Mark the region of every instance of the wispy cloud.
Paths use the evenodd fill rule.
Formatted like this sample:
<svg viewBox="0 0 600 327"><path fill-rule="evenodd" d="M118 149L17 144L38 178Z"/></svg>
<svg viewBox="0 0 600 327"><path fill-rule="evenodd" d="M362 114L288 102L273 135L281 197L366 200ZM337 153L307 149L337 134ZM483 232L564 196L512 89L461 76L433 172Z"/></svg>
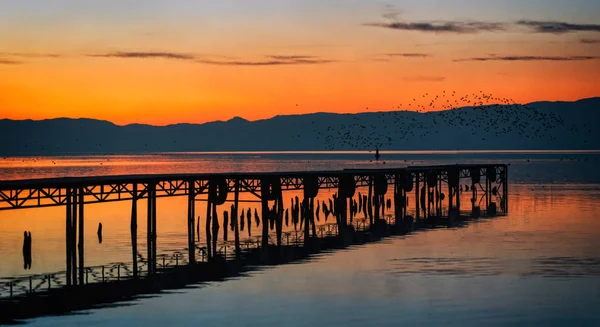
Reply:
<svg viewBox="0 0 600 327"><path fill-rule="evenodd" d="M490 56L488 57L474 57L470 58L458 59L454 60L455 62L476 61L484 62L487 61L580 61L600 59L600 57L596 56Z"/></svg>
<svg viewBox="0 0 600 327"><path fill-rule="evenodd" d="M315 56L301 55L270 55L265 57L270 58L276 60L280 60L284 61L289 60L291 61L296 60L312 60L317 59L319 58Z"/></svg>
<svg viewBox="0 0 600 327"><path fill-rule="evenodd" d="M51 53L30 53L10 52L2 52L4 53L0 53L0 55L9 57L28 58L60 58L65 56L63 55Z"/></svg>
<svg viewBox="0 0 600 327"><path fill-rule="evenodd" d="M0 58L0 65L14 65L23 64L23 62L21 61L9 59L4 59Z"/></svg>
<svg viewBox="0 0 600 327"><path fill-rule="evenodd" d="M587 44L600 44L600 39L580 39L580 43Z"/></svg>
<svg viewBox="0 0 600 327"><path fill-rule="evenodd" d="M162 59L188 61L203 64L227 66L264 66L287 65L312 64L322 64L336 62L333 60L328 60L316 56L302 55L268 55L259 60L245 60L228 58L224 56L203 56L185 53L169 52L131 52L120 51L101 54L88 54L89 57L115 58L136 59Z"/></svg>
<svg viewBox="0 0 600 327"><path fill-rule="evenodd" d="M385 56L392 57L398 57L417 58L422 58L431 57L431 55L430 54L422 53L386 53Z"/></svg>
<svg viewBox="0 0 600 327"><path fill-rule="evenodd" d="M532 30L532 32L538 33L542 33L561 34L573 32L600 32L600 25L596 24L577 24L564 22L552 21L544 21L524 20L520 20L515 24L526 27Z"/></svg>
<svg viewBox="0 0 600 327"><path fill-rule="evenodd" d="M213 60L199 59L195 61L203 64L219 65L224 66L267 66L290 65L313 64L324 64L336 62L335 60L331 60L323 59L315 57L307 58L303 58L303 56L267 56L265 60L248 61L232 60Z"/></svg>
<svg viewBox="0 0 600 327"><path fill-rule="evenodd" d="M509 22L494 22L474 20L462 20L446 21L442 20L408 21L399 21L400 12L394 6L386 5L382 16L387 21L383 22L373 22L362 24L365 26L376 27L404 31L413 31L429 33L439 33L472 34L484 32L492 32L517 31L524 28L528 31L534 33L561 34L575 32L600 32L600 24L573 23L560 21L544 21L529 19L525 19Z"/></svg>
<svg viewBox="0 0 600 327"><path fill-rule="evenodd" d="M363 25L367 26L384 28L396 30L413 31L436 33L473 34L483 32L494 32L503 31L507 28L504 23L473 21L429 21L427 22L401 22L379 23L367 23Z"/></svg>
<svg viewBox="0 0 600 327"><path fill-rule="evenodd" d="M397 20L402 13L402 11L398 10L395 6L390 4L386 4L384 7L384 12L382 16L387 19L396 20Z"/></svg>
<svg viewBox="0 0 600 327"><path fill-rule="evenodd" d="M409 77L405 77L404 79L405 81L418 82L440 82L444 81L447 77L439 76L411 76Z"/></svg>
<svg viewBox="0 0 600 327"><path fill-rule="evenodd" d="M184 60L194 60L195 56L190 54L171 52L136 52L120 51L116 51L118 52L113 52L101 54L89 54L86 56L92 57L115 58L127 58L150 59L161 59Z"/></svg>

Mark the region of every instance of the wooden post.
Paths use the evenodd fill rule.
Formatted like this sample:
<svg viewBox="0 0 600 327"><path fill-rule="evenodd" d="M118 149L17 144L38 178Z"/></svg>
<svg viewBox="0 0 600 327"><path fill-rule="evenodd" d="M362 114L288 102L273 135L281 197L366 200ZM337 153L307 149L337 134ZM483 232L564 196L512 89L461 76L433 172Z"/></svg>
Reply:
<svg viewBox="0 0 600 327"><path fill-rule="evenodd" d="M489 185L490 187L491 182L488 177L487 171L489 168L490 167L486 168L486 184L485 188L486 200L486 209L485 207L486 213L486 217L487 215L487 214L490 202L490 190Z"/></svg>
<svg viewBox="0 0 600 327"><path fill-rule="evenodd" d="M157 202L156 193L156 186L157 185L153 184L152 189L152 245L153 267L153 273L155 274L156 273L157 263L157 219L156 200Z"/></svg>
<svg viewBox="0 0 600 327"><path fill-rule="evenodd" d="M194 233L195 205L195 190L194 181L190 180L188 183L188 228L188 263L191 264L195 263L195 237Z"/></svg>
<svg viewBox="0 0 600 327"><path fill-rule="evenodd" d="M372 208L373 202L372 204L373 195L372 197L373 180L373 176L369 176L368 195L368 208L369 212L372 212ZM369 216L370 221L370 225L372 228L374 221L373 223L373 218L370 214ZM376 214L376 218L378 216L377 212Z"/></svg>
<svg viewBox="0 0 600 327"><path fill-rule="evenodd" d="M450 176L451 172L449 170L448 173L448 178L447 182L448 186L448 214L449 216L453 208L453 204L454 194L453 195L454 190L458 191L458 189L453 187L452 186L450 182Z"/></svg>
<svg viewBox="0 0 600 327"><path fill-rule="evenodd" d="M443 202L441 198L442 190L443 192L442 183L442 175L440 171L436 176L438 181L436 186L438 190L437 193L437 210L436 215L440 217L442 216L443 208Z"/></svg>
<svg viewBox="0 0 600 327"><path fill-rule="evenodd" d="M460 217L460 184L460 170L459 168L458 177L458 181L456 191L456 205L457 217Z"/></svg>
<svg viewBox="0 0 600 327"><path fill-rule="evenodd" d="M212 242L213 257L217 258L218 248L217 250L218 232L219 226L217 210L217 205L213 202L212 208L212 212L211 221L212 225L211 228L212 234L211 238Z"/></svg>
<svg viewBox="0 0 600 327"><path fill-rule="evenodd" d="M77 276L77 255L76 248L77 226L78 203L77 202L78 198L77 193L78 195L78 189L73 187L72 194L73 199L72 202L72 214L71 218L72 223L71 228L71 246L72 278L73 285L78 285Z"/></svg>
<svg viewBox="0 0 600 327"><path fill-rule="evenodd" d="M415 174L415 185L416 185L415 189L415 193L416 213L416 219L419 220L420 218L420 198L419 194L420 190L420 174L421 173L417 172Z"/></svg>
<svg viewBox="0 0 600 327"><path fill-rule="evenodd" d="M509 209L508 208L508 166L504 166L505 177L504 180L504 191L503 189L504 195L504 199L505 209L504 207L505 214L507 214Z"/></svg>
<svg viewBox="0 0 600 327"><path fill-rule="evenodd" d="M403 221L407 216L408 198L408 193L403 189L405 188L401 188L403 202L402 208L402 212Z"/></svg>
<svg viewBox="0 0 600 327"><path fill-rule="evenodd" d="M379 195L375 195L374 200L374 206L375 210L374 221L377 223L380 217L380 208L381 196ZM345 198L344 201L345 203Z"/></svg>
<svg viewBox="0 0 600 327"><path fill-rule="evenodd" d="M284 211L283 198L282 193L279 193L278 196L277 205L276 224L277 242L277 246L281 248L282 240L283 217ZM314 229L314 218L313 220L313 231Z"/></svg>
<svg viewBox="0 0 600 327"><path fill-rule="evenodd" d="M136 279L138 278L137 245L137 196L138 198L137 189L137 183L133 183L133 197L132 202L131 221L130 226L132 246L133 278Z"/></svg>
<svg viewBox="0 0 600 327"><path fill-rule="evenodd" d="M212 240L211 219L212 212L211 208L212 204L210 196L210 191L209 193L207 203L206 217L205 230L205 235L207 247L207 258L209 262L212 257Z"/></svg>
<svg viewBox="0 0 600 327"><path fill-rule="evenodd" d="M269 213L268 201L266 197L263 197L261 200L262 206L261 210L262 218L262 241L261 246L265 251L268 247L269 243L268 238L269 227L269 223L268 219Z"/></svg>
<svg viewBox="0 0 600 327"><path fill-rule="evenodd" d="M67 286L72 285L71 276L71 226L72 204L72 199L71 188L67 188L66 191L66 232L65 236L66 246L66 282Z"/></svg>
<svg viewBox="0 0 600 327"><path fill-rule="evenodd" d="M79 256L79 284L84 286L84 197L83 188L79 188L79 237L78 242L79 242L78 246Z"/></svg>
<svg viewBox="0 0 600 327"><path fill-rule="evenodd" d="M315 239L317 236L315 218L314 199L314 197L311 197L309 200L309 205L310 211L309 216L309 220L311 224L312 228L312 235Z"/></svg>
<svg viewBox="0 0 600 327"><path fill-rule="evenodd" d="M152 258L152 208L153 210L152 201L152 185L148 183L146 192L147 194L147 266L148 264L147 271L147 275L152 275L153 271Z"/></svg>
<svg viewBox="0 0 600 327"><path fill-rule="evenodd" d="M305 198L302 200L302 204L301 209L303 213L304 219L304 244L305 250L308 249L309 242L310 236L310 219L309 215L310 215L309 211L310 211L309 199Z"/></svg>
<svg viewBox="0 0 600 327"><path fill-rule="evenodd" d="M235 179L234 207L231 219L235 220L234 221L234 229L235 245L236 259L240 259L240 254L241 248L240 250L239 229L239 218L238 214L240 183L239 179ZM248 227L251 228L251 226Z"/></svg>
<svg viewBox="0 0 600 327"><path fill-rule="evenodd" d="M398 190L403 188L399 188L398 185L399 179L399 175L395 173L394 178L394 188L393 192L394 206L394 214L395 222L397 222L399 217L399 204L397 200L399 199ZM395 223L395 224L397 228L397 223Z"/></svg>
<svg viewBox="0 0 600 327"><path fill-rule="evenodd" d="M472 195L472 212L473 212L476 202L476 196L477 190L475 186L475 183L472 183L471 187Z"/></svg>
<svg viewBox="0 0 600 327"><path fill-rule="evenodd" d="M348 214L348 198L344 197L341 197L340 200L341 215L341 219L342 227L345 233L347 232L348 222L347 216Z"/></svg>
<svg viewBox="0 0 600 327"><path fill-rule="evenodd" d="M425 179L424 184L426 191L426 202L427 200L426 209L426 219L429 219L430 215L430 214L431 204L430 206L431 198L430 200L431 194L430 189L428 181L429 181L429 174L427 173L425 173Z"/></svg>
<svg viewBox="0 0 600 327"><path fill-rule="evenodd" d="M269 218L269 208L267 195L269 194L270 190L268 189L268 185L265 180L261 180L261 201L262 207L261 205L262 223L262 246L261 244L263 250L267 250L269 243L268 239L269 225L268 216Z"/></svg>

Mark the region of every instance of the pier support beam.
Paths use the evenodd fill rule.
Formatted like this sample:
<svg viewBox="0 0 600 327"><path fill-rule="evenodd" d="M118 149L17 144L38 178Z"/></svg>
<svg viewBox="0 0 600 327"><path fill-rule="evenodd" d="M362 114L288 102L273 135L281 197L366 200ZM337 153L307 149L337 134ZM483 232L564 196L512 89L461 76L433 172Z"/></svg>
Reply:
<svg viewBox="0 0 600 327"><path fill-rule="evenodd" d="M472 216L475 212L475 210L477 199L477 190L476 185L480 185L473 182L472 183L471 188L472 196L471 203L472 201L472 206L471 210L472 212Z"/></svg>
<svg viewBox="0 0 600 327"><path fill-rule="evenodd" d="M65 236L66 252L66 286L72 286L71 273L72 266L71 255L71 230L72 200L72 196L71 189L67 187L66 192L66 232Z"/></svg>
<svg viewBox="0 0 600 327"><path fill-rule="evenodd" d="M460 176L460 170L458 173L458 182L456 188L456 204L457 218L460 218L460 193L461 189Z"/></svg>
<svg viewBox="0 0 600 327"><path fill-rule="evenodd" d="M372 215L373 209L373 191L372 193L373 185L373 176L369 176L368 195L368 205L369 219L370 227L372 227L374 223L373 218L373 213Z"/></svg>
<svg viewBox="0 0 600 327"><path fill-rule="evenodd" d="M153 273L156 274L157 264L157 212L156 207L157 207L156 203L157 199L156 194L156 185L153 185L152 200L152 239L153 261Z"/></svg>
<svg viewBox="0 0 600 327"><path fill-rule="evenodd" d="M147 187L148 204L147 219L147 236L148 268L148 275L152 275L156 273L156 238L157 240L156 231L156 184L149 184Z"/></svg>
<svg viewBox="0 0 600 327"><path fill-rule="evenodd" d="M148 185L146 190L147 196L147 227L146 225L147 238L146 242L147 248L147 274L148 276L152 274L152 199L151 201L152 196L151 185Z"/></svg>
<svg viewBox="0 0 600 327"><path fill-rule="evenodd" d="M454 206L453 202L454 198L454 193L456 189L457 192L457 189L451 185L450 181L448 179L448 215L450 215L450 213L452 210ZM450 172L449 173L450 175Z"/></svg>
<svg viewBox="0 0 600 327"><path fill-rule="evenodd" d="M303 198L302 203L301 209L302 211L302 216L304 219L304 249L307 250L308 248L309 243L310 239L310 208L309 199L307 198Z"/></svg>
<svg viewBox="0 0 600 327"><path fill-rule="evenodd" d="M262 240L261 245L262 249L266 251L269 245L268 237L269 229L269 219L268 221L269 213L269 208L268 199L270 192L270 188L269 190L270 184L265 180L261 180L261 205L262 227Z"/></svg>
<svg viewBox="0 0 600 327"><path fill-rule="evenodd" d="M283 218L283 197L281 191L278 195L277 199L276 216L276 220L275 224L276 224L277 246L281 248L282 242ZM314 219L313 221L313 227L314 225Z"/></svg>
<svg viewBox="0 0 600 327"><path fill-rule="evenodd" d="M504 166L504 179L503 187L504 207L504 213L507 214L508 214L508 167L506 166Z"/></svg>
<svg viewBox="0 0 600 327"><path fill-rule="evenodd" d="M485 182L486 180L485 187L485 208L486 216L489 206L489 187L488 189L489 180L486 175L486 177ZM486 171L487 173L487 168Z"/></svg>
<svg viewBox="0 0 600 327"><path fill-rule="evenodd" d="M195 263L195 210L195 198L196 194L195 185L195 181L189 179L188 184L188 215L187 219L188 225L188 261L190 265Z"/></svg>
<svg viewBox="0 0 600 327"><path fill-rule="evenodd" d="M424 184L426 188L426 201L427 199L426 208L427 213L426 215L426 219L429 219L431 214L431 200L432 202L431 195L431 189L429 183L429 173L426 173L425 175L425 179Z"/></svg>
<svg viewBox="0 0 600 327"><path fill-rule="evenodd" d="M436 193L437 207L436 216L441 217L442 217L443 211L443 205L442 194L443 190L442 185L442 176L441 172L437 174L437 176L438 182L436 186L437 188Z"/></svg>
<svg viewBox="0 0 600 327"><path fill-rule="evenodd" d="M73 187L72 192L72 198L73 196L72 204L71 227L71 231L70 235L71 241L70 240L71 246L71 252L72 271L71 269L72 276L71 278L74 286L78 284L77 277L77 259L76 242L77 232L78 196L78 189Z"/></svg>
<svg viewBox="0 0 600 327"><path fill-rule="evenodd" d="M133 183L133 195L131 213L130 231L131 233L133 269L133 278L136 279L138 278L138 268L137 251L138 253L137 246L137 200L138 196L137 189L137 183Z"/></svg>
<svg viewBox="0 0 600 327"><path fill-rule="evenodd" d="M234 205L231 218L234 224L234 228L235 246L236 259L240 260L241 251L240 247L239 232L239 227L238 220L239 218L238 213L239 201L240 183L239 179L236 179L235 182ZM251 229L251 226L247 227Z"/></svg>
<svg viewBox="0 0 600 327"><path fill-rule="evenodd" d="M394 203L394 207L395 229L399 231L404 228L406 212L406 193L404 187L405 178L407 178L406 175L402 175L396 174L394 177L394 197L393 195Z"/></svg>
<svg viewBox="0 0 600 327"><path fill-rule="evenodd" d="M419 196L420 188L420 173L417 172L413 175L415 175L415 196L416 212L416 216L417 222L420 218L420 194Z"/></svg>
<svg viewBox="0 0 600 327"><path fill-rule="evenodd" d="M79 233L78 237L79 271L79 284L84 286L84 277L85 273L84 272L85 268L84 263L84 197L83 188L79 188L78 192L79 212L79 229L78 233Z"/></svg>
<svg viewBox="0 0 600 327"><path fill-rule="evenodd" d="M212 253L213 255L212 246L212 233L211 224L212 208L211 208L214 204L213 205L210 198L210 194L209 193L207 204L206 218L205 227L205 235L207 247L206 246L207 252L207 259L210 260L212 259Z"/></svg>

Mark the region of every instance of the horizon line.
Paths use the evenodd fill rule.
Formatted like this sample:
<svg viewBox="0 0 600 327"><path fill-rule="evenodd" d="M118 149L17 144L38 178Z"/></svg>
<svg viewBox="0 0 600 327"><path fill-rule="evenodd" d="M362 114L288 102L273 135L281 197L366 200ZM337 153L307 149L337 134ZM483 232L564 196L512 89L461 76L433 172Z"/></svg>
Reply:
<svg viewBox="0 0 600 327"><path fill-rule="evenodd" d="M354 115L395 112L409 112L417 114L423 114L441 112L463 109L485 107L497 105L503 105L507 106L514 105L531 105L531 104L547 102L552 103L572 103L587 100L596 99L600 99L600 95L597 96L589 97L568 101L569 100L557 100L553 101L547 100L539 100L526 103L517 103L505 104L495 103L473 106L463 106L454 108L437 110L424 111L422 112L414 109L386 110L353 112L335 112L319 111L297 114L278 114L267 118L263 118L252 120L244 118L240 116L234 116L226 120L216 120L203 122L199 123L195 122L182 122L160 125L132 122L134 123L119 124L109 120L86 117L64 117L66 116L37 119L28 118L22 119L0 118L0 121L4 120L15 121L29 121L38 122L65 119L76 120L91 120L107 122L120 127L125 127L133 125L138 125L156 127L166 127L180 125L201 125L213 123L225 123L236 119L241 119L248 122L256 122L270 120L277 117L283 117L304 116L321 114L342 115Z"/></svg>
<svg viewBox="0 0 600 327"><path fill-rule="evenodd" d="M199 151L179 152L175 151L153 152L110 153L91 152L89 153L70 153L43 155L7 155L0 158L0 160L10 158L48 158L71 157L101 157L110 156L114 157L143 156L195 155L206 155L210 156L215 155L300 155L304 154L311 155L371 155L375 150L345 150L331 151L317 150L313 151L307 150L286 150L278 151L274 150L272 151ZM600 154L600 149L551 149L547 150L535 149L522 150L514 149L493 150L488 150L380 150L380 154L395 155L441 155L464 154Z"/></svg>

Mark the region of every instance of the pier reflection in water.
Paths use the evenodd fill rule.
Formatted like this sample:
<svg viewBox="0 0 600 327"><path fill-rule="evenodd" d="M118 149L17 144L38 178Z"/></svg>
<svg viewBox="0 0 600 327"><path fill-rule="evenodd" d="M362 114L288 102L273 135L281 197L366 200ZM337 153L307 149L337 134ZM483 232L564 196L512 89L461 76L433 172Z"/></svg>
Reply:
<svg viewBox="0 0 600 327"><path fill-rule="evenodd" d="M511 189L511 211L509 216L473 221L463 228L438 229L390 238L380 242L325 254L300 265L277 266L222 283L213 283L153 298L139 299L131 306L90 310L87 315L45 318L28 321L35 326L63 325L74 326L84 323L108 324L118 326L135 324L162 325L166 324L215 326L240 323L250 326L285 326L330 325L362 326L367 322L374 326L410 325L487 326L523 325L530 326L598 325L596 309L600 304L600 210L596 205L600 200L600 185L586 185L512 184Z"/></svg>

